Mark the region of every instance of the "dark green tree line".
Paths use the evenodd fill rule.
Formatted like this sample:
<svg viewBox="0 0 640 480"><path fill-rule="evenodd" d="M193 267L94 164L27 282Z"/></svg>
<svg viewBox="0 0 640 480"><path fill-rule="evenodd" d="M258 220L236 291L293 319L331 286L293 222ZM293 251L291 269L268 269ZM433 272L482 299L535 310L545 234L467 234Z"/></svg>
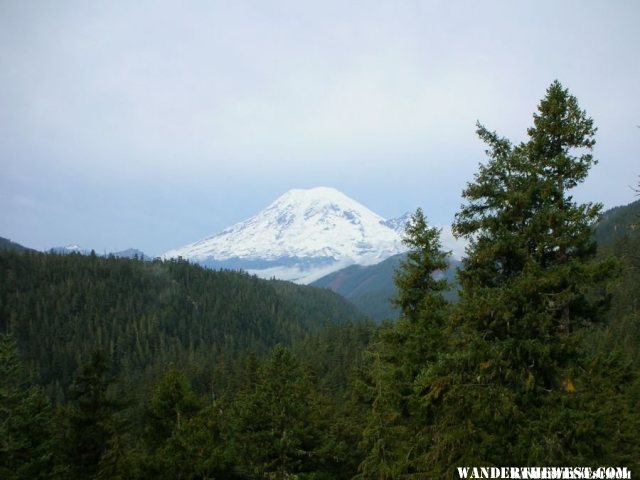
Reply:
<svg viewBox="0 0 640 480"><path fill-rule="evenodd" d="M351 304L332 292L276 281L261 280L243 273L228 271L212 271L180 261L154 262L93 256L0 252L0 331L12 334L17 342L25 368L53 399L65 399L77 368L88 361L96 349L104 351L110 359L109 368L119 374L120 384L150 382L171 362L190 371L197 379L196 389L209 390L214 382L218 388L233 375L227 368L242 351L252 350L263 356L276 344L290 345L325 327L363 318Z"/></svg>

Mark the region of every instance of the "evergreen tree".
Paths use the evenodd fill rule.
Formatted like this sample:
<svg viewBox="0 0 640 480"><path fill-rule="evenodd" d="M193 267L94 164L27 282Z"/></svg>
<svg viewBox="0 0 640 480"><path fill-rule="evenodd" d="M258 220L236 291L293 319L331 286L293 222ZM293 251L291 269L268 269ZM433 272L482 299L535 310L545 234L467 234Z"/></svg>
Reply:
<svg viewBox="0 0 640 480"><path fill-rule="evenodd" d="M277 344L290 345L329 325L338 325L348 320L359 321L363 318L349 302L333 292L279 281L261 280L244 273L229 271L213 271L182 261L153 262L97 256L41 254L37 252L16 253L0 249L0 331L13 334L24 361L24 368L32 380L43 387L48 395L60 403L67 401L70 386L79 367L79 360L88 358L97 347L109 355L111 372L119 378L115 388L122 392L137 392L151 387L157 374L168 364L174 364L187 373L196 391L223 391L233 380L232 366L243 351L252 351L264 356Z"/></svg>
<svg viewBox="0 0 640 480"><path fill-rule="evenodd" d="M154 389L147 412L146 426L149 433L149 444L161 444L171 436L172 432L181 430L185 422L198 412L200 406L197 397L193 392L185 375L174 367L171 367Z"/></svg>
<svg viewBox="0 0 640 480"><path fill-rule="evenodd" d="M6 335L0 335L0 477L7 480L51 478L53 470L52 425L52 414L50 404L42 392L36 387L26 388L21 375L21 368L13 339Z"/></svg>
<svg viewBox="0 0 640 480"><path fill-rule="evenodd" d="M216 400L205 409L201 399L192 391L185 374L172 366L155 387L146 410L144 425L147 452L143 467L144 477L163 479L236 478L233 473L233 459L230 455L229 441L225 419L222 414L222 407Z"/></svg>
<svg viewBox="0 0 640 480"><path fill-rule="evenodd" d="M594 161L590 151L595 143L593 122L578 106L577 100L557 82L552 83L534 115L534 126L528 129L529 141L516 145L479 125L478 134L487 145L489 159L463 193L466 202L456 217L453 233L470 241L464 266L460 274L461 300L452 318L448 338L448 351L422 372L416 387L420 389L422 407L434 412L430 428L431 446L420 461L422 470L432 478L451 476L458 465L489 465L593 464L616 461L615 453L602 448L602 443L616 444L617 432L609 419L602 419L591 380L596 373L590 366L582 344L585 331L603 320L608 298L601 289L602 282L612 274L614 266L609 259L597 260L593 230L601 209L600 204L576 204L568 192L584 180ZM622 397L616 393L622 386L610 384L606 394L612 402ZM595 426L593 419L608 420L607 436Z"/></svg>
<svg viewBox="0 0 640 480"><path fill-rule="evenodd" d="M446 279L435 276L448 268L448 259L450 252L443 252L440 237L440 231L434 227L429 227L422 209L418 208L406 224L404 243L409 249L406 255L406 259L401 262L395 276L395 282L398 292L394 302L400 309L402 318L414 322L418 321L425 311L438 310L442 308L446 302L441 294L449 288Z"/></svg>
<svg viewBox="0 0 640 480"><path fill-rule="evenodd" d="M84 479L94 478L98 472L100 462L109 448L109 444L113 436L118 434L118 423L115 417L116 413L123 408L123 403L115 399L109 391L109 387L113 381L109 371L109 365L108 360L104 352L97 350L92 355L90 361L81 367L70 389L70 396L71 404L62 410L64 426L60 447L70 469L69 475L73 478Z"/></svg>
<svg viewBox="0 0 640 480"><path fill-rule="evenodd" d="M420 407L415 390L415 383L421 372L438 359L444 339L443 330L449 304L442 295L449 288L446 279L437 277L448 267L447 258L449 254L442 250L438 229L429 226L421 209L417 209L407 224L404 242L410 249L405 260L400 265L395 277L398 293L395 303L400 307L401 315L396 323L383 326L369 352L370 364L366 379L370 389L371 414L363 436L364 449L368 452L360 467L360 478L393 479L416 472L415 461L428 446L428 436L425 429L428 424L428 413Z"/></svg>
<svg viewBox="0 0 640 480"><path fill-rule="evenodd" d="M241 470L253 478L269 478L283 480L291 478L337 478L328 474L332 469L333 445L328 440L327 401L317 388L308 370L302 367L290 351L278 346L273 353L259 368L257 384L249 385L239 394L235 407L235 441L239 459L242 459Z"/></svg>

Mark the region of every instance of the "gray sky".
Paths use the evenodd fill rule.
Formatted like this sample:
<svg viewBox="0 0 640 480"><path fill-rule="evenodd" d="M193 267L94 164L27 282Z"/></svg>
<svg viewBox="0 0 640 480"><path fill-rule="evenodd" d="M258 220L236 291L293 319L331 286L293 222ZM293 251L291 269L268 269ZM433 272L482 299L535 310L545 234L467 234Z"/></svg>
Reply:
<svg viewBox="0 0 640 480"><path fill-rule="evenodd" d="M389 219L421 206L434 224L449 224L461 202L460 193L484 159L484 147L474 135L477 120L515 141L522 140L546 88L557 77L599 126L595 156L601 161L575 195L580 201L601 201L608 207L631 203L640 165L640 63L640 1L618 1L329 1L62 1L0 0L0 235L40 250L73 242L100 252L136 247L152 255L202 238L253 215L286 190L324 185L335 187Z"/></svg>

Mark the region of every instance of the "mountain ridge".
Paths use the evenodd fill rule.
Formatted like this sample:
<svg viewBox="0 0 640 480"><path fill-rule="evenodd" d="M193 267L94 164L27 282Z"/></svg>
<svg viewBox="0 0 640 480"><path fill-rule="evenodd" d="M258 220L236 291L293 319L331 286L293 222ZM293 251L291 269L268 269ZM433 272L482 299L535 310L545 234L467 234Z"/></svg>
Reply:
<svg viewBox="0 0 640 480"><path fill-rule="evenodd" d="M401 253L388 258L378 264L367 266L353 265L332 273L313 282L309 285L319 288L328 289L343 296L350 301L361 311L374 321L379 322L397 317L399 312L391 300L397 296L397 288L395 284L395 274L400 265L406 258L406 253ZM450 282L451 289L445 293L445 297L451 300L457 299L456 270L462 267L462 262L450 257L448 270L437 273Z"/></svg>

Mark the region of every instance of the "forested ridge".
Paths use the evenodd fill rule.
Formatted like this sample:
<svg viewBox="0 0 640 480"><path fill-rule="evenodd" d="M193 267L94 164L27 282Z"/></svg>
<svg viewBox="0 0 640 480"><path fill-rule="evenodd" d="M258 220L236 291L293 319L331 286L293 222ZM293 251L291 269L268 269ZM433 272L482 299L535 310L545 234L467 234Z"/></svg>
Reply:
<svg viewBox="0 0 640 480"><path fill-rule="evenodd" d="M32 253L19 254L0 251L0 327L3 332L11 332L17 342L27 369L34 375L33 380L46 388L49 394L62 400L76 370L97 350L103 350L110 360L110 369L116 374L123 373L137 383L145 372L169 363L195 369L203 365L226 365L241 352L248 351L261 355L277 344L287 345L329 325L361 320L363 315L341 297L328 291L310 288L279 281L264 281L247 274L231 271L212 271L183 261L153 262L75 254L67 255Z"/></svg>
<svg viewBox="0 0 640 480"><path fill-rule="evenodd" d="M288 404L286 418L291 420L293 409L305 407L297 422L318 422L313 433L304 433L310 443L325 441L326 409L343 401L339 394L346 388L349 371L374 329L352 305L334 292L274 280L268 281L240 272L210 270L182 261L153 262L92 255L2 251L0 255L0 322L5 335L1 352L6 370L3 380L7 435L2 477L30 478L34 471L63 478L113 478L181 478L180 470L225 471L224 478L259 472L263 467L236 464L238 458L246 458L244 436L267 444L253 431L268 405L252 406L256 396L286 393L278 402ZM203 455L202 448L213 444L188 445L200 452L208 466L198 466L190 451L172 467L165 465L169 440L193 421L195 438L179 440L200 442L208 430L204 420L224 423L224 442ZM24 406L19 399L32 394L44 408L37 418L46 444L47 460L32 458L33 431L11 423L17 418L12 409ZM227 465L217 465L208 455L232 456ZM23 460L28 464L23 471L10 472ZM337 454L329 450L322 456L327 462ZM243 440L231 436L239 428ZM115 454L115 464L103 464Z"/></svg>
<svg viewBox="0 0 640 480"><path fill-rule="evenodd" d="M353 307L331 292L274 281L265 281L237 272L214 272L180 261L168 262L16 252L0 252L0 478L39 478L404 479L457 478L456 466L614 466L640 473L640 320L637 301L640 282L640 240L636 227L636 203L603 216L599 203L575 203L570 190L585 180L594 162L595 125L565 88L555 81L540 102L526 141L515 144L478 124L478 134L487 146L487 159L462 193L464 202L456 217L454 233L470 243L458 276L459 296L454 302L448 295L450 280L433 274L446 268L449 260L438 233L419 208L408 222L406 241L409 251L396 273L398 319L377 326L365 320Z"/></svg>

